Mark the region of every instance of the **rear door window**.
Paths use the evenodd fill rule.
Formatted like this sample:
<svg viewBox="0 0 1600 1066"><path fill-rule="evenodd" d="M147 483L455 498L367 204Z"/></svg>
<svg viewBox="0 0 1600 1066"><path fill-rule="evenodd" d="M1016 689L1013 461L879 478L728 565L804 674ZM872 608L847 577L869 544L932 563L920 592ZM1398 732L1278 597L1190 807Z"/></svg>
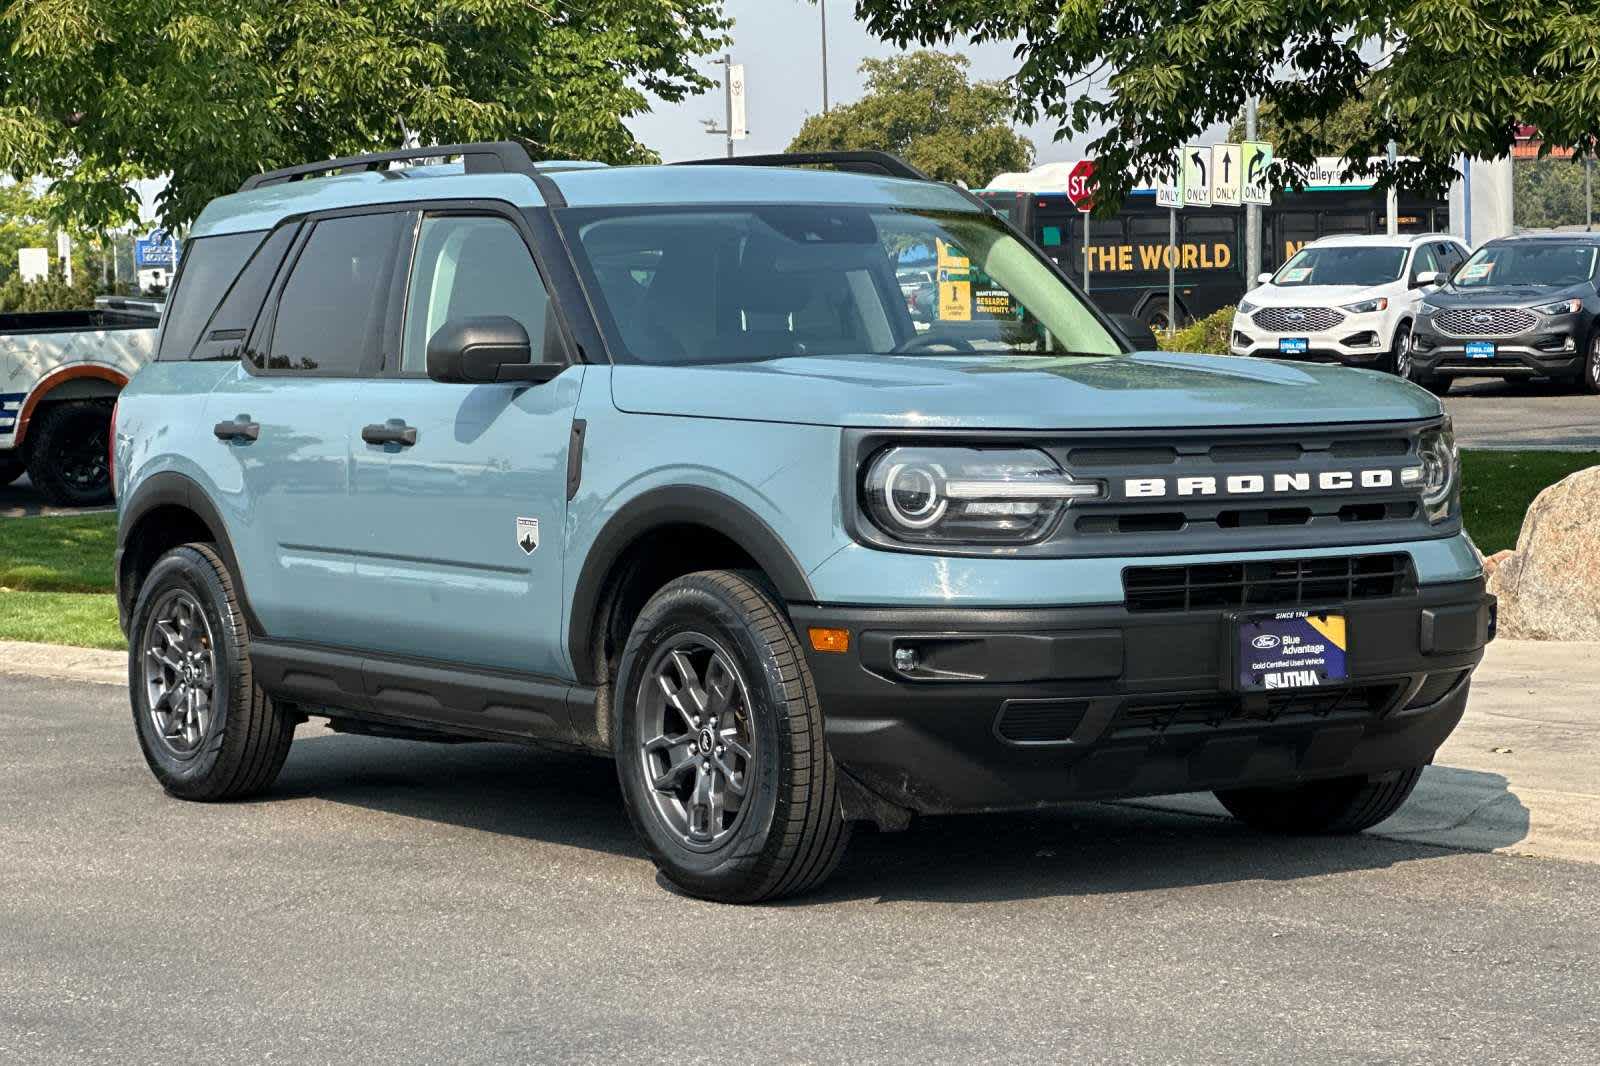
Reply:
<svg viewBox="0 0 1600 1066"><path fill-rule="evenodd" d="M385 365L384 338L390 280L402 230L401 219L415 216L397 213L375 213L318 220L303 246L279 298L264 367L267 371L339 376L376 374ZM259 354L252 359L260 365Z"/></svg>
<svg viewBox="0 0 1600 1066"><path fill-rule="evenodd" d="M247 335L266 298L283 260L300 228L297 222L279 227L262 243L236 278L202 332L189 357L194 360L233 359L238 357Z"/></svg>
<svg viewBox="0 0 1600 1066"><path fill-rule="evenodd" d="M264 230L189 239L184 244L183 261L162 329L157 356L158 361L180 361L189 359L204 328L217 306L265 235Z"/></svg>

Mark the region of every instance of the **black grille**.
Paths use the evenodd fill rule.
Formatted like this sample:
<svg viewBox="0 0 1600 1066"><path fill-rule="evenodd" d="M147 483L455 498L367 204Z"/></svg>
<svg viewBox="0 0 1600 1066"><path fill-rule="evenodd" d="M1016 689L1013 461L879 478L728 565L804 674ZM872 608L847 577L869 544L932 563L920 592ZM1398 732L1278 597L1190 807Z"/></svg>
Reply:
<svg viewBox="0 0 1600 1066"><path fill-rule="evenodd" d="M1430 705L1445 697L1467 671L1458 670L1432 673L1426 679L1418 691L1407 703L1407 708L1417 708Z"/></svg>
<svg viewBox="0 0 1600 1066"><path fill-rule="evenodd" d="M1174 611L1236 607L1289 607L1393 596L1409 592L1413 586L1409 557L1401 553L1236 563L1133 567L1123 570L1124 598L1130 611Z"/></svg>
<svg viewBox="0 0 1600 1066"><path fill-rule="evenodd" d="M1342 313L1329 308L1311 307L1269 307L1253 312L1252 319L1256 326L1273 333L1319 332L1334 328L1346 318Z"/></svg>
<svg viewBox="0 0 1600 1066"><path fill-rule="evenodd" d="M1460 308L1437 312L1433 319L1435 329L1441 333L1458 337L1512 336L1533 329L1538 317L1531 311L1518 308Z"/></svg>
<svg viewBox="0 0 1600 1066"><path fill-rule="evenodd" d="M1063 743L1069 741L1087 713L1090 701L1086 699L1026 699L1006 701L995 724L996 731L1004 740L1019 744Z"/></svg>
<svg viewBox="0 0 1600 1066"><path fill-rule="evenodd" d="M1301 719L1325 718L1333 714L1382 715L1396 699L1398 688L1393 684L1299 690L1292 693L1244 696L1210 693L1185 696L1155 697L1129 701L1117 714L1110 731L1112 735L1160 734L1174 729L1213 728L1232 723L1272 724Z"/></svg>

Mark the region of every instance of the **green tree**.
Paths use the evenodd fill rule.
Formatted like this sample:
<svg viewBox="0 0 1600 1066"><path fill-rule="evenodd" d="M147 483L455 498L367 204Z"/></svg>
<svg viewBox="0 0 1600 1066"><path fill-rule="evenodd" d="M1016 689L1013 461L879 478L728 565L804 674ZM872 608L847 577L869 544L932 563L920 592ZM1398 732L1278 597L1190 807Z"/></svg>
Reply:
<svg viewBox="0 0 1600 1066"><path fill-rule="evenodd" d="M1517 160L1513 165L1515 223L1520 227L1535 228L1582 225L1586 218L1584 162L1547 157L1539 160Z"/></svg>
<svg viewBox="0 0 1600 1066"><path fill-rule="evenodd" d="M207 201L264 168L398 146L404 126L427 144L515 137L546 156L628 161L650 158L622 121L647 109L649 92L670 103L712 84L693 63L726 43L720 0L144 0L11 0L0 17L0 170L52 178L59 213L99 229L136 217L131 178L172 175L158 205L165 225L190 221Z"/></svg>
<svg viewBox="0 0 1600 1066"><path fill-rule="evenodd" d="M1103 210L1112 210L1135 184L1161 175L1179 147L1215 124L1231 122L1252 94L1272 106L1284 120L1277 155L1289 164L1306 165L1318 154L1344 155L1383 184L1436 189L1451 180L1459 155L1497 159L1510 151L1517 122L1536 124L1549 141L1593 152L1600 126L1600 6L1592 0L857 0L857 12L877 35L898 44L947 42L955 37L1015 41L1019 68L1015 81L1022 118L1054 118L1065 135L1093 133ZM1371 105L1371 119L1328 141L1318 135L1350 100L1363 98ZM1392 138L1415 157L1391 166L1380 158Z"/></svg>
<svg viewBox="0 0 1600 1066"><path fill-rule="evenodd" d="M875 149L894 152L933 177L979 187L1000 172L1028 168L1033 158L1033 144L1010 128L1013 102L1003 83L969 81L967 58L933 51L920 51L905 55L862 62L866 92L860 100L808 118L788 148L792 152Z"/></svg>

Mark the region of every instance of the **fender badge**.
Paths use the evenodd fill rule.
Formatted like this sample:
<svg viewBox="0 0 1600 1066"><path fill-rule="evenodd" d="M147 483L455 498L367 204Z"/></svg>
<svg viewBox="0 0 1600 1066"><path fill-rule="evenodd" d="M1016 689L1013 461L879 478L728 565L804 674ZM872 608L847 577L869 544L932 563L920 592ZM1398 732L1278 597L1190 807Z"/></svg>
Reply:
<svg viewBox="0 0 1600 1066"><path fill-rule="evenodd" d="M525 554L532 555L539 545L539 518L519 517L515 521L517 544Z"/></svg>

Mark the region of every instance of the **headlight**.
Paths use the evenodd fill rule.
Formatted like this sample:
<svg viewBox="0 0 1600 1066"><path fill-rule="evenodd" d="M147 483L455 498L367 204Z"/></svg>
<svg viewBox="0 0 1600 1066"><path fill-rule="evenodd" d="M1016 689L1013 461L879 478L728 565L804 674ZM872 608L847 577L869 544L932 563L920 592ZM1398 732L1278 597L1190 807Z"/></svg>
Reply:
<svg viewBox="0 0 1600 1066"><path fill-rule="evenodd" d="M985 543L1026 544L1044 537L1071 500L1104 496L1105 486L1101 481L1073 479L1042 451L1023 449L898 446L882 451L869 463L863 486L865 508L876 526L899 541L936 544Z"/></svg>
<svg viewBox="0 0 1600 1066"><path fill-rule="evenodd" d="M1346 305L1342 309L1348 312L1359 314L1378 312L1386 310L1388 306L1388 298L1380 297Z"/></svg>
<svg viewBox="0 0 1600 1066"><path fill-rule="evenodd" d="M1582 310L1583 305L1582 300L1574 298L1532 308L1538 313L1549 316L1556 316L1576 313Z"/></svg>
<svg viewBox="0 0 1600 1066"><path fill-rule="evenodd" d="M1459 509L1460 479L1459 456L1454 440L1452 419L1447 415L1440 427L1422 433L1419 445L1420 466L1402 469L1401 483L1418 487L1422 495L1422 505L1430 522L1437 524L1446 520Z"/></svg>
<svg viewBox="0 0 1600 1066"><path fill-rule="evenodd" d="M1419 303L1416 312L1417 318L1430 317L1440 309L1424 300Z"/></svg>
<svg viewBox="0 0 1600 1066"><path fill-rule="evenodd" d="M1242 299L1238 304L1236 308L1238 314L1246 316L1252 315L1260 307L1247 300Z"/></svg>

